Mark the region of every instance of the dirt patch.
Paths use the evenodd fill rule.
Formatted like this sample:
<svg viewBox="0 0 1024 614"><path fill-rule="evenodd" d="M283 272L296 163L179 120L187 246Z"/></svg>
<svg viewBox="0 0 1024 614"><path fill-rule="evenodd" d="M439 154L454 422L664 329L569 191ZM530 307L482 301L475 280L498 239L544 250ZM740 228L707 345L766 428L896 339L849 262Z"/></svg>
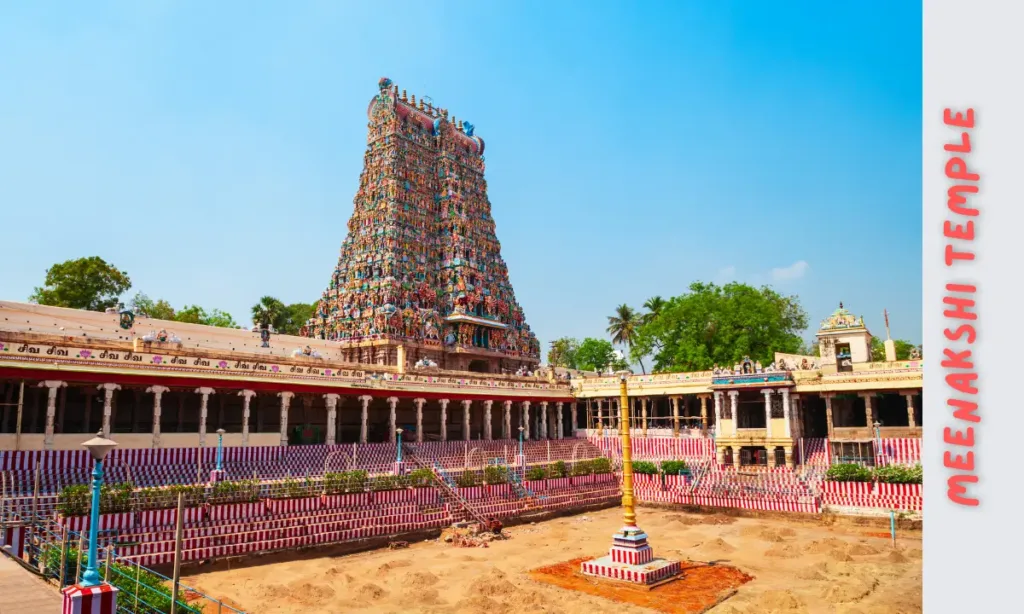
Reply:
<svg viewBox="0 0 1024 614"><path fill-rule="evenodd" d="M754 578L733 567L690 562L682 563L683 578L649 590L619 582L596 580L579 573L580 564L587 558L581 558L530 571L529 576L537 581L597 596L616 602L629 604L661 612L679 614L700 614L734 594L735 590Z"/></svg>
<svg viewBox="0 0 1024 614"><path fill-rule="evenodd" d="M796 548L789 544L777 544L765 552L763 556L777 558L797 558L801 556L801 552Z"/></svg>
<svg viewBox="0 0 1024 614"><path fill-rule="evenodd" d="M737 520L735 517L718 514L712 514L714 515L703 516L701 519L701 524L718 526L734 524Z"/></svg>
<svg viewBox="0 0 1024 614"><path fill-rule="evenodd" d="M760 598L759 609L767 614L772 614L788 612L804 612L804 604L791 591L785 590L768 591Z"/></svg>

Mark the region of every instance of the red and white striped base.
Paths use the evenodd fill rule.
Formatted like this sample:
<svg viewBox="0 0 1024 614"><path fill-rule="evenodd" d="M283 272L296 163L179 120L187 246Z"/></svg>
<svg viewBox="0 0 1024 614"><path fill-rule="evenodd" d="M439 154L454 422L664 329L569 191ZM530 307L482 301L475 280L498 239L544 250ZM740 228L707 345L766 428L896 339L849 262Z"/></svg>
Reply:
<svg viewBox="0 0 1024 614"><path fill-rule="evenodd" d="M117 614L117 597L118 589L108 583L91 587L83 587L79 585L68 586L62 590L63 596L62 614Z"/></svg>
<svg viewBox="0 0 1024 614"><path fill-rule="evenodd" d="M670 561L662 559L654 559L645 565L634 565L613 562L610 556L606 556L582 563L582 573L607 579L620 580L643 585L648 585L669 579L681 573L681 565L679 561Z"/></svg>

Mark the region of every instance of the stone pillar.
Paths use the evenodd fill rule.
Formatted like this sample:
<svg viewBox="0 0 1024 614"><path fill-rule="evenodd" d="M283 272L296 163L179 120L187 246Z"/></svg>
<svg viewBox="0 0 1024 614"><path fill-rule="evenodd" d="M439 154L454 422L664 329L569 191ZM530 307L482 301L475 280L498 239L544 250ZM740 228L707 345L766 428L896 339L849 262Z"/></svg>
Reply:
<svg viewBox="0 0 1024 614"><path fill-rule="evenodd" d="M736 446L732 446L733 458L733 463L735 468L739 469L741 466L741 462L740 447ZM734 415L735 417L735 410Z"/></svg>
<svg viewBox="0 0 1024 614"><path fill-rule="evenodd" d="M793 423L795 428L794 435L797 438L803 438L803 420L800 395L796 393L790 394L790 400L792 405L791 414L793 417Z"/></svg>
<svg viewBox="0 0 1024 614"><path fill-rule="evenodd" d="M484 414L483 419L483 427L484 431L483 435L483 439L487 441L492 440L492 414L491 416L493 401L491 400L485 400L483 403Z"/></svg>
<svg viewBox="0 0 1024 614"><path fill-rule="evenodd" d="M671 397L673 418L673 437L679 437L680 433L679 399L680 398L676 396Z"/></svg>
<svg viewBox="0 0 1024 614"><path fill-rule="evenodd" d="M825 394L824 396L826 408L827 427L827 431L829 439L833 438L833 425L832 402L832 394Z"/></svg>
<svg viewBox="0 0 1024 614"><path fill-rule="evenodd" d="M556 402L556 422L557 434L556 439L564 439L563 411L563 402Z"/></svg>
<svg viewBox="0 0 1024 614"><path fill-rule="evenodd" d="M767 461L767 467L772 468L776 466L775 460L775 456L776 446L766 445Z"/></svg>
<svg viewBox="0 0 1024 614"><path fill-rule="evenodd" d="M367 443L368 437L368 406L373 397L368 395L363 395L358 398L361 403L361 405L360 443L363 444Z"/></svg>
<svg viewBox="0 0 1024 614"><path fill-rule="evenodd" d="M724 465L724 460L725 460L724 456L725 446L716 446L716 461L719 466Z"/></svg>
<svg viewBox="0 0 1024 614"><path fill-rule="evenodd" d="M545 401L540 403L540 421L541 421L538 438L547 438L549 435L548 428L548 402Z"/></svg>
<svg viewBox="0 0 1024 614"><path fill-rule="evenodd" d="M65 381L49 380L40 382L39 387L46 387L48 391L47 408L45 425L44 450L52 450L53 446L54 430L54 424L56 412L56 402L58 391L67 385Z"/></svg>
<svg viewBox="0 0 1024 614"><path fill-rule="evenodd" d="M914 392L906 392L902 393L905 396L908 416L908 424L910 428L914 428L917 426L915 417L914 396Z"/></svg>
<svg viewBox="0 0 1024 614"><path fill-rule="evenodd" d="M162 411L161 403L163 394L169 391L169 388L157 385L147 388L145 392L154 394L153 407L152 444L153 449L161 447L161 430L160 423Z"/></svg>
<svg viewBox="0 0 1024 614"><path fill-rule="evenodd" d="M511 413L512 401L508 400L503 402L503 414L502 437L503 439L507 439L511 438Z"/></svg>
<svg viewBox="0 0 1024 614"><path fill-rule="evenodd" d="M121 388L118 384L106 383L97 386L97 389L104 391L104 401L102 425L102 430L104 438L109 438L110 432L110 425L112 409L112 402L113 392Z"/></svg>
<svg viewBox="0 0 1024 614"><path fill-rule="evenodd" d="M766 437L770 439L772 436L771 397L772 393L772 389L762 389L761 391L764 396L765 404L766 430Z"/></svg>
<svg viewBox="0 0 1024 614"><path fill-rule="evenodd" d="M790 423L791 412L790 401L790 390L786 388L781 389L783 410L785 427L784 434L785 438L791 438L792 434L792 431ZM789 452L786 453L791 454L791 447Z"/></svg>
<svg viewBox="0 0 1024 614"><path fill-rule="evenodd" d="M441 407L440 422L440 438L442 442L447 441L447 407L450 401L447 399L440 399L439 402Z"/></svg>
<svg viewBox="0 0 1024 614"><path fill-rule="evenodd" d="M530 440L530 426L529 417L530 401L522 401L523 415L523 423L524 431L523 436L525 440Z"/></svg>
<svg viewBox="0 0 1024 614"><path fill-rule="evenodd" d="M603 424L604 417L603 416L603 408L602 399L598 398L600 399L596 399L597 409L597 418L598 428L603 432L604 425Z"/></svg>
<svg viewBox="0 0 1024 614"><path fill-rule="evenodd" d="M728 392L729 401L731 410L732 422L732 435L736 437L738 430L738 396L739 392L735 390Z"/></svg>
<svg viewBox="0 0 1024 614"><path fill-rule="evenodd" d="M277 396L281 399L280 406L280 446L288 446L288 413L291 399L294 397L294 393L287 391L279 392Z"/></svg>
<svg viewBox="0 0 1024 614"><path fill-rule="evenodd" d="M389 407L389 442L395 442L397 434L396 432L397 426L397 422L396 407L399 400L397 397L388 397L387 400Z"/></svg>
<svg viewBox="0 0 1024 614"><path fill-rule="evenodd" d="M707 411L707 402L708 395L702 393L699 397L701 408L700 407L701 417L702 431L706 432L708 428Z"/></svg>
<svg viewBox="0 0 1024 614"><path fill-rule="evenodd" d="M339 394L331 393L323 395L327 410L327 418L326 445L336 445L337 410L337 404L341 397Z"/></svg>
<svg viewBox="0 0 1024 614"><path fill-rule="evenodd" d="M647 405L648 401L648 397L641 397L642 428L642 435L645 439L647 437L648 423L648 407Z"/></svg>
<svg viewBox="0 0 1024 614"><path fill-rule="evenodd" d="M199 432L199 447L205 447L205 441L207 428L208 406L209 395L215 394L215 389L208 387L200 387L194 391L201 396L200 405Z"/></svg>
<svg viewBox="0 0 1024 614"><path fill-rule="evenodd" d="M720 438L721 434L722 406L723 394L722 392L713 392L714 404L714 410L716 422L715 427L715 436Z"/></svg>
<svg viewBox="0 0 1024 614"><path fill-rule="evenodd" d="M576 402L572 402L570 407L571 411L571 437L576 437L577 419L577 407Z"/></svg>
<svg viewBox="0 0 1024 614"><path fill-rule="evenodd" d="M243 408L242 431L242 445L247 447L249 439L250 401L257 393L252 390L245 389L238 392L239 396L243 397Z"/></svg>
<svg viewBox="0 0 1024 614"><path fill-rule="evenodd" d="M426 402L426 399L422 398L415 398L414 402L416 410L416 443L423 443L423 428L422 424L423 410L423 406Z"/></svg>
<svg viewBox="0 0 1024 614"><path fill-rule="evenodd" d="M861 397L864 399L865 407L866 424L872 435L872 439L874 436L873 426L874 422L873 409L873 393L861 393Z"/></svg>
<svg viewBox="0 0 1024 614"><path fill-rule="evenodd" d="M786 467L792 469L794 466L793 453L793 447L791 446L784 447Z"/></svg>
<svg viewBox="0 0 1024 614"><path fill-rule="evenodd" d="M471 438L470 415L470 410L472 402L471 400L461 400L462 408L462 437L464 441L469 441Z"/></svg>

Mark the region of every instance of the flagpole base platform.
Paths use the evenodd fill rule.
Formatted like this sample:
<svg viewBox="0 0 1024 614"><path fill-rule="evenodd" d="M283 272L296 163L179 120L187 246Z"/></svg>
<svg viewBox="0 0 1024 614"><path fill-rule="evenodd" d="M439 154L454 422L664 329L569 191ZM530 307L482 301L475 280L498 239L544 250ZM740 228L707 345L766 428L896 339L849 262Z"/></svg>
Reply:
<svg viewBox="0 0 1024 614"><path fill-rule="evenodd" d="M647 535L638 527L625 527L613 536L613 544L609 555L581 563L581 572L586 575L613 580L617 580L647 586L658 584L674 579L681 575L681 562L654 558L653 550L647 542Z"/></svg>

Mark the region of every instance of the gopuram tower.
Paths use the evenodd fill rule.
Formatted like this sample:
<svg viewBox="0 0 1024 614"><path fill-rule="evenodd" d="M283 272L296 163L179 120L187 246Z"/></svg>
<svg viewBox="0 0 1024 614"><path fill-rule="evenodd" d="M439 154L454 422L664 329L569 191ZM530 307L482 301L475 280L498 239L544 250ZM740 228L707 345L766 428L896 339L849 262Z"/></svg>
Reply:
<svg viewBox="0 0 1024 614"><path fill-rule="evenodd" d="M339 341L344 358L350 362L500 373L534 367L539 361L539 343L527 324L510 283L507 268L501 256L484 177L484 144L470 123L450 118L448 111L406 96L386 77L379 81L379 93L370 101L367 146L358 190L337 266L315 312L303 331L306 336Z"/></svg>

